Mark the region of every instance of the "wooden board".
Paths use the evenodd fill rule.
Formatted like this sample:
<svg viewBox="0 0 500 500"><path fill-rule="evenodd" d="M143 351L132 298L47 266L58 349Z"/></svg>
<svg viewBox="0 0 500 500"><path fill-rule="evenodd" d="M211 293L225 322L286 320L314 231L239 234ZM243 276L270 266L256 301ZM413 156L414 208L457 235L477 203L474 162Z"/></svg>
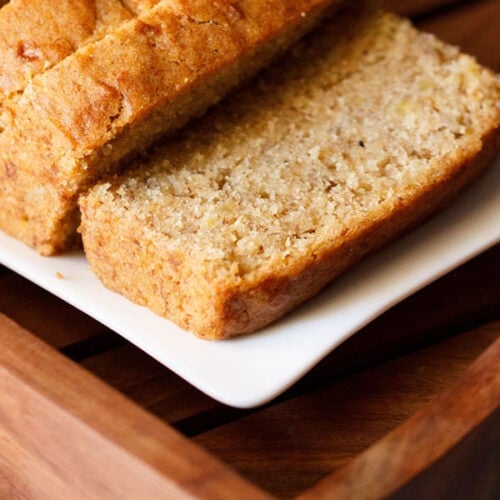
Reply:
<svg viewBox="0 0 500 500"><path fill-rule="evenodd" d="M0 499L117 498L333 498L475 498L493 498L499 489L500 323L500 247L489 250L398 305L352 337L284 395L261 408L240 411L215 402L103 326L6 269L0 267ZM417 2L384 2L402 12L411 13L419 26L461 46L497 71L500 67L498 24L500 1L461 2L424 0Z"/></svg>

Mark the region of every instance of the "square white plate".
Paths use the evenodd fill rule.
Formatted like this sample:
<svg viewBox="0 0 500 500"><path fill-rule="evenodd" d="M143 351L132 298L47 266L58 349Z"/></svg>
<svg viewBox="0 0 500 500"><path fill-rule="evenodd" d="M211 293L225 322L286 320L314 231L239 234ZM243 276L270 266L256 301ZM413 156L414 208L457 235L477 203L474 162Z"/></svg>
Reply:
<svg viewBox="0 0 500 500"><path fill-rule="evenodd" d="M338 279L323 293L277 323L256 334L226 341L212 342L201 340L143 308L104 288L92 273L82 253L45 259L22 244L0 232L0 262L108 326L208 395L226 404L244 408L263 404L284 391L338 345L377 316L412 293L500 241L500 160L448 209L414 232L364 261Z"/></svg>

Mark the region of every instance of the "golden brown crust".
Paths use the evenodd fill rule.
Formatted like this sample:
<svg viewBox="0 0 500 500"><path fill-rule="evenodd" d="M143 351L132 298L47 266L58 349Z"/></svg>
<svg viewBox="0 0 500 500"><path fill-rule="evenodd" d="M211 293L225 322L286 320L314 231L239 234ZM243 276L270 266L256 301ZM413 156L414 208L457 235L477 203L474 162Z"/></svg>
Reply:
<svg viewBox="0 0 500 500"><path fill-rule="evenodd" d="M13 0L0 11L0 113L9 98L15 97L22 92L32 77L45 71L69 55L86 43L100 37L118 24L132 17L119 0L76 0L69 2L65 0Z"/></svg>
<svg viewBox="0 0 500 500"><path fill-rule="evenodd" d="M146 146L161 134L182 126L189 117L200 113L243 79L253 73L312 26L332 0L303 0L291 3L283 0L249 1L176 0L159 2L154 8L120 27L101 40L86 45L31 82L20 99L5 116L6 128L0 135L0 197L5 201L0 208L0 228L21 239L45 255L64 250L76 233L77 196L105 173L114 170L123 158Z"/></svg>

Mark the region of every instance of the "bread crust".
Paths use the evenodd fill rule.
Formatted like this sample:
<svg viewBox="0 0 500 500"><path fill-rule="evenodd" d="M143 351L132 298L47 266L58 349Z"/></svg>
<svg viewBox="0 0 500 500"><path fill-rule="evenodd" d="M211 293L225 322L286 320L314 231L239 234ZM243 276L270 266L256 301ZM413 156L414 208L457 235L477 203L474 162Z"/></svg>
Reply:
<svg viewBox="0 0 500 500"><path fill-rule="evenodd" d="M458 153L454 166L444 171L440 179L411 198L403 201L389 213L374 221L369 221L352 231L340 246L325 247L318 253L298 262L284 274L271 276L260 282L249 284L243 289L225 290L218 300L218 324L206 330L206 326L183 323L186 329L198 329L201 336L213 339L228 338L237 334L251 333L282 316L319 292L335 278L350 268L364 257L382 248L404 234L410 231L453 202L455 198L490 166L499 151L500 127L488 132L482 139L482 150Z"/></svg>
<svg viewBox="0 0 500 500"><path fill-rule="evenodd" d="M194 237L181 240L185 246L169 246L169 227L155 221L165 213L160 210L154 213L148 228L150 212L138 214L134 209L138 188L129 187L128 180L147 184L148 195L162 206L169 205L177 198L187 197L190 204L189 190L179 186L176 166L194 182L196 175L206 178L211 167L219 173L218 167L205 164L206 170L182 170L182 161L190 161L192 151L174 161L175 147L162 152L156 157L148 176L133 172L122 178L113 179L97 187L80 201L83 216L81 229L88 258L93 269L106 286L170 319L184 328L208 339L220 339L253 332L276 320L323 289L330 282L365 256L388 244L446 206L487 167L499 149L499 112L494 101L499 89L497 82L487 74L485 90L491 110L466 141L457 140L447 150L442 143L425 159L422 171L429 174L413 184L407 181L401 191L388 197L388 201L359 212L355 223L343 228L342 235L332 230L322 239L279 260L273 260L274 266L259 261L260 266L247 273L238 271L239 262L233 260L235 271L210 267L210 259L199 253L192 253L188 243L193 242L196 229L193 212L186 214L188 221L186 232ZM167 195L151 181L159 172L175 178L165 191ZM252 129L252 121L244 121L238 113L242 122L232 123L235 129L260 135L261 128ZM364 52L365 42L359 47L356 38L347 45L348 64L355 53ZM378 26L382 37L392 32L397 23L384 21L384 16ZM223 190L215 183L207 183L210 194L206 199L214 199ZM454 55L453 63L470 64L471 73L483 71L471 62ZM203 149L204 142L197 134L200 130L193 131L195 153ZM364 151L365 144L357 139L364 131L355 129L356 146ZM265 180L260 178L254 182L256 198L258 189L266 187ZM371 43L371 24L367 22L362 31ZM292 157L295 152L294 143L283 138ZM201 136L215 123L207 120L201 130ZM282 197L287 200L294 195L291 186ZM408 168L417 168L421 151L417 150L415 163ZM265 213L265 223L271 224L274 215ZM266 169L271 170L276 166L267 157ZM356 69L347 64L345 74L354 73ZM277 92L272 94L281 104L283 96ZM227 170L237 169L228 159ZM255 212L255 204L249 204L246 209ZM208 243L201 248L208 253L211 249ZM372 73L379 74L382 67L376 66ZM114 209L123 202L124 211ZM479 91L470 100L474 102L478 99ZM349 142L345 147L346 153L352 147ZM159 176L158 184L164 182L165 177ZM245 141L243 134L234 140ZM368 152L360 160L368 161ZM122 217L129 209L131 216ZM292 83L286 79L288 89ZM249 93L239 97L249 98ZM425 40L424 47L430 49ZM460 77L466 79L467 72Z"/></svg>
<svg viewBox="0 0 500 500"><path fill-rule="evenodd" d="M185 329L207 339L222 339L253 332L276 320L319 292L333 280L367 255L385 246L403 234L409 231L452 202L460 192L478 177L490 164L499 150L500 128L490 130L483 138L482 148L459 153L433 184L403 200L390 211L353 229L341 242L330 245L326 242L317 252L299 260L275 273L253 281L246 281L239 286L221 281L210 283L181 269L184 264L182 255L161 256L155 246L139 240L139 235L127 234L125 240L110 238L109 229L117 226L119 222L96 216L95 200L84 198L80 202L84 216L81 229L84 236L85 250L92 268L107 287L124 295L136 303L147 306L157 313L170 319ZM144 263L161 262L165 257L184 279L182 286L171 286L175 278L164 265L150 268L148 276L140 273ZM137 279L147 281L141 287L137 287ZM190 289L190 296L186 297L181 289Z"/></svg>
<svg viewBox="0 0 500 500"><path fill-rule="evenodd" d="M206 0L162 0L155 6L96 42L87 44L55 66L32 80L17 103L5 115L6 125L0 139L0 228L37 249L41 254L50 255L65 250L75 242L78 218L77 197L103 175L116 170L124 159L145 148L162 134L171 132L218 100L230 89L254 73L314 25L335 0L303 0L292 2L281 0L221 0L217 2Z"/></svg>
<svg viewBox="0 0 500 500"><path fill-rule="evenodd" d="M124 8L119 0L53 0L49 3L45 0L11 0L0 12L0 111L14 99L18 98L28 83L33 77L46 71L85 44L99 38L122 22L130 19L133 15Z"/></svg>

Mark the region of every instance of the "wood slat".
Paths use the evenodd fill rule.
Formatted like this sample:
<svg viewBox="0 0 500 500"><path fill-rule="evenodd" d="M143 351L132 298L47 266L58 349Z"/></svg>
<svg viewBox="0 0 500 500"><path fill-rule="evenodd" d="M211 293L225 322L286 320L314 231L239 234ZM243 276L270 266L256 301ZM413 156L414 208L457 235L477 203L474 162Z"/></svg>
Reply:
<svg viewBox="0 0 500 500"><path fill-rule="evenodd" d="M0 310L101 378L102 382L0 315L0 498L178 498L188 495L209 498L265 498L268 490L283 497L301 493L336 470L336 474L308 492L331 498L339 484L349 485L348 493L356 492L361 478L388 491L397 491L398 498L427 498L438 493L449 494L448 483L469 479L462 464L473 458L485 468L479 479L489 479L496 468L491 446L478 456L477 444L494 440L499 418L493 415L467 437L457 432L446 441L447 456L438 459L422 453L417 464L401 444L410 433L397 434L414 412L425 411L412 418L413 429L427 429L430 398L454 381L473 360L500 335L499 322L468 333L455 335L499 315L499 248L487 253L394 308L339 348L302 382L277 401L250 412L232 410L211 400L102 326L0 266ZM391 9L416 16L418 26L460 46L494 69L499 69L498 1L421 0L416 2L387 0ZM451 334L457 336L412 354L404 354ZM481 483L467 498L496 490ZM453 389L466 395L470 403L477 395L461 384ZM172 423L190 435L197 435L191 442L164 423ZM394 447L404 452L388 466ZM218 457L244 475L244 479L213 456ZM443 11L442 7L452 2L459 6ZM393 428L396 437L383 438ZM405 463L416 467L409 475ZM453 408L453 397L443 400ZM383 470L374 477L369 475L372 470ZM396 463L392 476L385 473ZM471 430L476 423L469 419Z"/></svg>
<svg viewBox="0 0 500 500"><path fill-rule="evenodd" d="M500 322L493 327L497 340L481 355L458 381L436 397L432 402L375 445L309 491L301 498L318 500L335 498L339 500L348 499L368 500L382 498L394 493L458 443L473 429L500 407ZM483 471L490 477L495 470ZM481 450L476 448L476 457L481 454ZM440 482L443 489L443 477Z"/></svg>
<svg viewBox="0 0 500 500"><path fill-rule="evenodd" d="M107 330L101 324L78 311L66 303L16 274L10 272L0 276L0 312L9 317L19 324L56 348L67 346L101 333Z"/></svg>
<svg viewBox="0 0 500 500"><path fill-rule="evenodd" d="M195 437L196 442L224 461L231 464L246 477L279 497L290 497L302 492L333 471L343 466L354 457L394 428L402 423L460 375L470 363L500 335L500 321L478 330L454 337L443 342L342 380L335 382L291 400L269 407L262 411Z"/></svg>
<svg viewBox="0 0 500 500"><path fill-rule="evenodd" d="M116 498L125 499L152 498L159 499L197 497L233 499L235 494L243 498L267 498L266 494L243 479L191 442L89 374L8 319L0 315L0 428L2 451L0 455L0 498L19 493L30 499L79 498Z"/></svg>
<svg viewBox="0 0 500 500"><path fill-rule="evenodd" d="M132 345L127 345L90 358L82 362L82 366L104 380L109 385L127 396L139 405L171 424L219 407L221 405L199 391L159 363Z"/></svg>
<svg viewBox="0 0 500 500"><path fill-rule="evenodd" d="M499 462L500 438L500 410L497 410L465 437L459 444L447 451L445 455L391 496L391 500L399 500L435 498L444 499L496 499L500 490Z"/></svg>
<svg viewBox="0 0 500 500"><path fill-rule="evenodd" d="M391 359L454 334L472 326L483 324L496 318L500 305L498 287L500 272L494 272L496 262L500 261L500 245L476 258L415 294L377 319L339 347L308 375L280 399L288 399L319 385ZM138 349L128 344L83 359L80 364L140 405L190 436L209 430L251 413L252 412L232 409L218 403L201 393ZM470 294L474 287L481 287L482 294Z"/></svg>

